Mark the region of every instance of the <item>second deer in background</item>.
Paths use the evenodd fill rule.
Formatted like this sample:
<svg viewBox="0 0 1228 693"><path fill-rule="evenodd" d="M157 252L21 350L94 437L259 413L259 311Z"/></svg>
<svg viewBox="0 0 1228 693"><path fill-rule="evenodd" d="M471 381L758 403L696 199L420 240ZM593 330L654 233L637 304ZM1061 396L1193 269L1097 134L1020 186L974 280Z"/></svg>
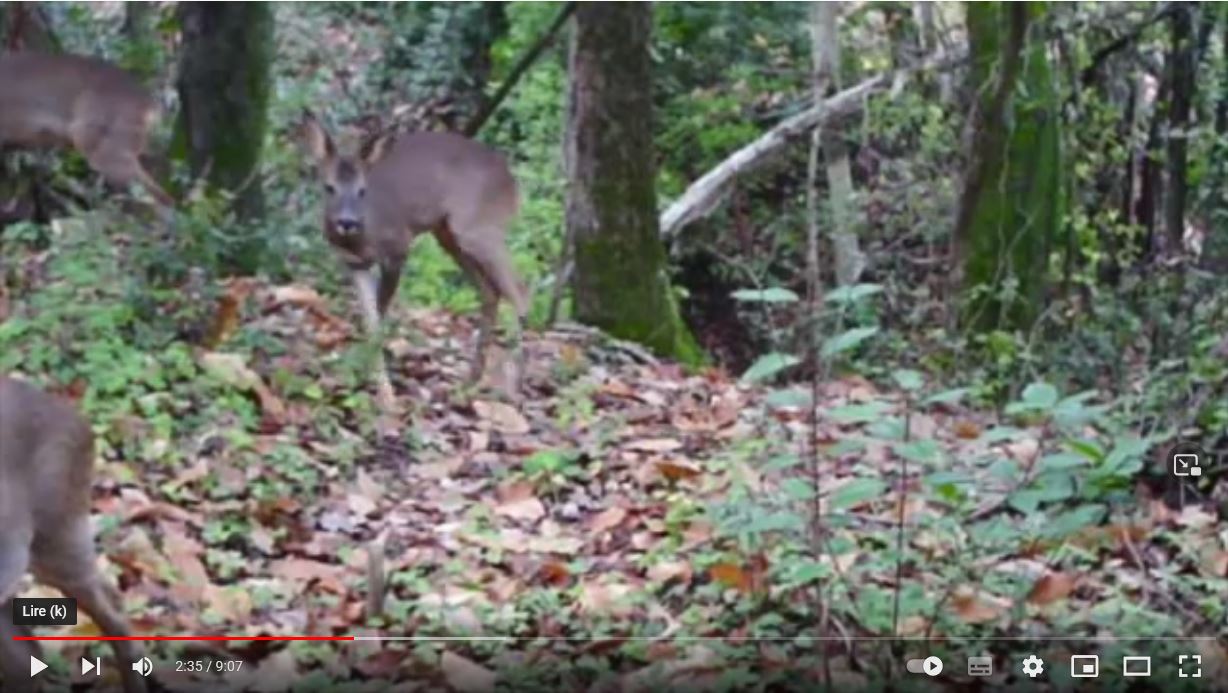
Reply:
<svg viewBox="0 0 1228 693"><path fill-rule="evenodd" d="M324 235L351 271L368 333L374 336L397 288L412 241L422 232L430 231L477 287L481 296L481 317L470 377L473 383L481 379L501 300L509 301L516 313L515 354L517 387L522 371L521 332L529 298L513 267L506 241L507 230L519 207L517 185L503 156L485 145L453 133L423 132L401 136L377 135L364 142L355 155L339 153L333 139L313 114L306 112L301 131L304 146L315 163L325 188ZM380 403L388 410L395 405L388 373L381 354L376 374Z"/></svg>
<svg viewBox="0 0 1228 693"><path fill-rule="evenodd" d="M145 149L149 132L158 117L157 103L132 75L106 62L89 57L20 52L0 55L0 147L11 145L23 147L72 146L111 184L125 186L138 181L165 210L174 207L173 200L143 167L140 158Z"/></svg>

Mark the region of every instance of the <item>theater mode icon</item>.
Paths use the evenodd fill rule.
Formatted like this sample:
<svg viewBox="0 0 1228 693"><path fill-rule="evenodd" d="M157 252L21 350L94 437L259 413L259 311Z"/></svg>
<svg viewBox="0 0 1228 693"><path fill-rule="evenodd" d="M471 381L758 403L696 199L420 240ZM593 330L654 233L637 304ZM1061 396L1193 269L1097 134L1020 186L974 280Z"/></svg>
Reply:
<svg viewBox="0 0 1228 693"><path fill-rule="evenodd" d="M1151 674L1151 660L1150 656L1123 656L1122 665L1122 675L1125 677L1149 677Z"/></svg>

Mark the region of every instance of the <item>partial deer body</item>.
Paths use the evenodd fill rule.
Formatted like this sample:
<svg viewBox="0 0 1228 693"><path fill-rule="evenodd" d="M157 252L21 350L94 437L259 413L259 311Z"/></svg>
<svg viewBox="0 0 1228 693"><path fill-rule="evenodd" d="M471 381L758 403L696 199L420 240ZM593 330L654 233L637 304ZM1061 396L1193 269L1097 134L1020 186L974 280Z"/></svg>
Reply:
<svg viewBox="0 0 1228 693"><path fill-rule="evenodd" d="M89 57L20 52L0 55L0 146L36 147L69 146L76 148L96 171L112 184L125 187L137 181L165 208L173 207L173 200L146 171L140 160L158 113L156 101L132 75L108 63Z"/></svg>
<svg viewBox="0 0 1228 693"><path fill-rule="evenodd" d="M131 636L118 591L97 572L94 539L90 524L93 456L93 438L89 427L69 403L16 380L0 377L0 604L0 673L4 680L3 690L33 690L36 681L29 678L30 656L39 654L36 642L12 640L14 636L26 635L25 628L12 624L12 600L25 573L32 572L36 579L76 599L79 610L90 616L107 636ZM129 669L140 653L131 641L114 641L114 649L127 693L141 693L146 689L142 677Z"/></svg>
<svg viewBox="0 0 1228 693"><path fill-rule="evenodd" d="M351 271L368 332L375 334L395 292L412 242L421 232L430 232L461 267L482 295L479 331L470 377L475 381L481 378L501 299L509 302L517 312L516 359L519 373L521 327L528 308L528 296L513 267L505 236L519 205L516 183L503 156L482 144L459 135L440 132L413 133L394 139L388 135L367 140L355 157L340 154L327 131L308 113L302 126L305 148L315 161L325 188L324 235ZM390 381L381 358L377 375L381 401L390 405L392 396Z"/></svg>

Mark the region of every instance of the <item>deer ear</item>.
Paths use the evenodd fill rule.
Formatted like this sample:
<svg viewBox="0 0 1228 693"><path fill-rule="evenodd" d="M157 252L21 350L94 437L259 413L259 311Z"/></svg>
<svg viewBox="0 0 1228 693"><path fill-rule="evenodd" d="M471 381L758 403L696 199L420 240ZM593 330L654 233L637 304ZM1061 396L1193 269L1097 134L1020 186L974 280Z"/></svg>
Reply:
<svg viewBox="0 0 1228 693"><path fill-rule="evenodd" d="M396 140L396 133L389 132L375 135L365 140L359 150L360 157L364 164L369 166L373 165L379 161L390 151Z"/></svg>
<svg viewBox="0 0 1228 693"><path fill-rule="evenodd" d="M303 147L308 155L319 164L334 158L336 154L336 148L331 137L313 113L308 109L304 109L299 131L299 137Z"/></svg>

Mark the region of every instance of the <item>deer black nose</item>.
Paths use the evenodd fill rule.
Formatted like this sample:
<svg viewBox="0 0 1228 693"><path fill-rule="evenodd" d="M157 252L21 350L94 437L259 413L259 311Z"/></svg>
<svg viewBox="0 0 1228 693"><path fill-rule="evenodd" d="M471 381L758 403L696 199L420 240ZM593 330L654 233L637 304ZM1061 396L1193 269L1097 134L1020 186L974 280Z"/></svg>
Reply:
<svg viewBox="0 0 1228 693"><path fill-rule="evenodd" d="M354 233L360 230L360 225L358 221L354 219L338 219L335 223L339 231L345 234Z"/></svg>

